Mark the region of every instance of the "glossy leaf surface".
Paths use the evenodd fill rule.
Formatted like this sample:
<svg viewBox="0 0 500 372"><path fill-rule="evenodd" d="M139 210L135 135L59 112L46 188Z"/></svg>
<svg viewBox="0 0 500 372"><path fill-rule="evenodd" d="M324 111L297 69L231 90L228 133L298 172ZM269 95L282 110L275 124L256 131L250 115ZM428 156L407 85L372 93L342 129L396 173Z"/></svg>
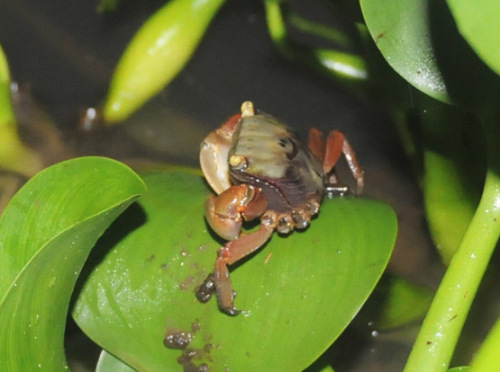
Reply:
<svg viewBox="0 0 500 372"><path fill-rule="evenodd" d="M500 25L498 21L500 14L500 3L496 0L448 0L447 2L452 12L458 27L461 33L475 51L488 66L498 74L500 74L500 50L498 47L498 41L500 37Z"/></svg>
<svg viewBox="0 0 500 372"><path fill-rule="evenodd" d="M311 364L338 336L352 319L375 286L389 259L396 235L396 219L391 207L374 201L354 198L325 200L319 215L305 232L296 232L286 237L275 234L267 245L240 265L233 266L231 276L238 295L235 304L243 312L235 317L229 317L218 310L215 298L206 304L199 303L193 293L212 269L220 241L216 241L204 221L203 206L209 190L200 176L177 171L144 174L148 191L139 204L122 215L101 240L100 255L93 258L100 263L90 274L77 301L73 315L78 324L90 337L104 348L138 370L173 370L206 364L214 370L298 370ZM186 348L177 350L164 346L165 336L176 337L182 332L192 340Z"/></svg>
<svg viewBox="0 0 500 372"><path fill-rule="evenodd" d="M144 185L135 173L121 163L104 158L80 158L57 164L43 171L26 184L11 201L0 220L0 323L2 327L0 334L0 358L2 369L11 371L46 370L63 370L66 365L63 347L64 331L70 298L78 275L95 241L111 223L144 189Z"/></svg>
<svg viewBox="0 0 500 372"><path fill-rule="evenodd" d="M437 62L431 37L429 14L429 0L361 0L362 12L371 35L374 41L384 57L394 70L415 87L430 96L446 102L451 100L447 91L444 77L441 72Z"/></svg>
<svg viewBox="0 0 500 372"><path fill-rule="evenodd" d="M361 0L363 15L372 38L388 64L409 83L425 94L442 102L459 104L469 108L477 109L496 101L500 94L498 78L474 52L460 34L450 10L444 2L425 0ZM489 101L483 98L490 97Z"/></svg>

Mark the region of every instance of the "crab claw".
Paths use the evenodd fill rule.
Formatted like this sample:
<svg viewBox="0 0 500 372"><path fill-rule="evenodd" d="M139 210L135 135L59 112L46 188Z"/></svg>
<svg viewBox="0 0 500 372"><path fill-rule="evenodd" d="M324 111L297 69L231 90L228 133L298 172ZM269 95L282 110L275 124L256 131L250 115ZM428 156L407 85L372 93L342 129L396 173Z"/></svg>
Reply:
<svg viewBox="0 0 500 372"><path fill-rule="evenodd" d="M234 185L229 188L216 197L209 195L205 205L205 216L212 229L221 237L226 240L233 240L238 238L242 227L243 220L252 220L262 215L266 210L268 205L267 200L261 190L245 184L246 185Z"/></svg>
<svg viewBox="0 0 500 372"><path fill-rule="evenodd" d="M229 177L228 158L228 153L231 146L232 136L237 123L241 119L241 114L237 114L233 116L224 124L219 128L211 132L201 143L200 156L200 164L207 181L216 193L220 194L231 186Z"/></svg>
<svg viewBox="0 0 500 372"><path fill-rule="evenodd" d="M210 227L221 237L226 240L232 240L238 238L242 225L242 219L235 207L234 199L235 199L231 192L224 192L217 198L211 195L207 198L205 206L205 216ZM226 207L223 203L226 201L230 202Z"/></svg>

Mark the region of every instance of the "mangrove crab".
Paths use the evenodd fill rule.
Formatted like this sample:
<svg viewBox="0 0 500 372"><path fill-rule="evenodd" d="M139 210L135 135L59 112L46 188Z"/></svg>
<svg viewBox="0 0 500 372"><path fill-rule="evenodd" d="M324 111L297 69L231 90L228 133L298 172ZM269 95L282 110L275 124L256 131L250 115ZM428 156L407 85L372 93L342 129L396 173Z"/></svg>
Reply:
<svg viewBox="0 0 500 372"><path fill-rule="evenodd" d="M229 241L218 251L214 269L197 291L197 298L202 302L207 302L216 291L219 308L228 315L236 315L238 311L233 304L234 294L230 279L228 267L263 246L276 230L281 234L288 234L294 230L307 228L312 217L318 213L324 195L343 195L349 191L348 187L338 184L334 168L342 153L357 184L356 193L360 195L364 183L363 172L358 163L352 147L340 131L331 131L325 141L320 130L310 129L308 147L302 144L289 128L270 115L255 112L252 101L242 103L241 113L233 116L218 129L210 133L201 144L200 161L205 178L218 196L211 195L206 199L205 216L209 225L219 236ZM261 223L257 230L249 233L241 232L243 222L259 218Z"/></svg>

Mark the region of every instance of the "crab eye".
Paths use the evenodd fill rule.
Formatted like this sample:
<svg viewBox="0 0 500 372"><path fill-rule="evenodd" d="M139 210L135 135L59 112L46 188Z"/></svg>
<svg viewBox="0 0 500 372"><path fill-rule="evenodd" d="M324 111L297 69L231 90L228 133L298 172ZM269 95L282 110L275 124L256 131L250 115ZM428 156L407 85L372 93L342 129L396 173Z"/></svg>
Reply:
<svg viewBox="0 0 500 372"><path fill-rule="evenodd" d="M283 137L278 140L278 145L282 148L288 159L293 159L297 154L298 150L296 144L289 138Z"/></svg>
<svg viewBox="0 0 500 372"><path fill-rule="evenodd" d="M229 163L230 167L236 170L243 170L247 168L248 164L247 158L241 155L232 155L229 159Z"/></svg>

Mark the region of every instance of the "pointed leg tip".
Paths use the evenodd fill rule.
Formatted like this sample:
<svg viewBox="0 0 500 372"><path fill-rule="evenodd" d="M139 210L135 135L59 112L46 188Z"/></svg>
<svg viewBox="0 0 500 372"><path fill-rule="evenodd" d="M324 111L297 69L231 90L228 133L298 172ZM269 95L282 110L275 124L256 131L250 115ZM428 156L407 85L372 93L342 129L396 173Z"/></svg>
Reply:
<svg viewBox="0 0 500 372"><path fill-rule="evenodd" d="M235 316L239 314L240 312L237 308L233 306L234 307L226 308L221 308L221 311L230 316Z"/></svg>
<svg viewBox="0 0 500 372"><path fill-rule="evenodd" d="M197 290L195 294L199 302L204 303L208 302L216 291L215 282L215 277L213 273L211 273Z"/></svg>

